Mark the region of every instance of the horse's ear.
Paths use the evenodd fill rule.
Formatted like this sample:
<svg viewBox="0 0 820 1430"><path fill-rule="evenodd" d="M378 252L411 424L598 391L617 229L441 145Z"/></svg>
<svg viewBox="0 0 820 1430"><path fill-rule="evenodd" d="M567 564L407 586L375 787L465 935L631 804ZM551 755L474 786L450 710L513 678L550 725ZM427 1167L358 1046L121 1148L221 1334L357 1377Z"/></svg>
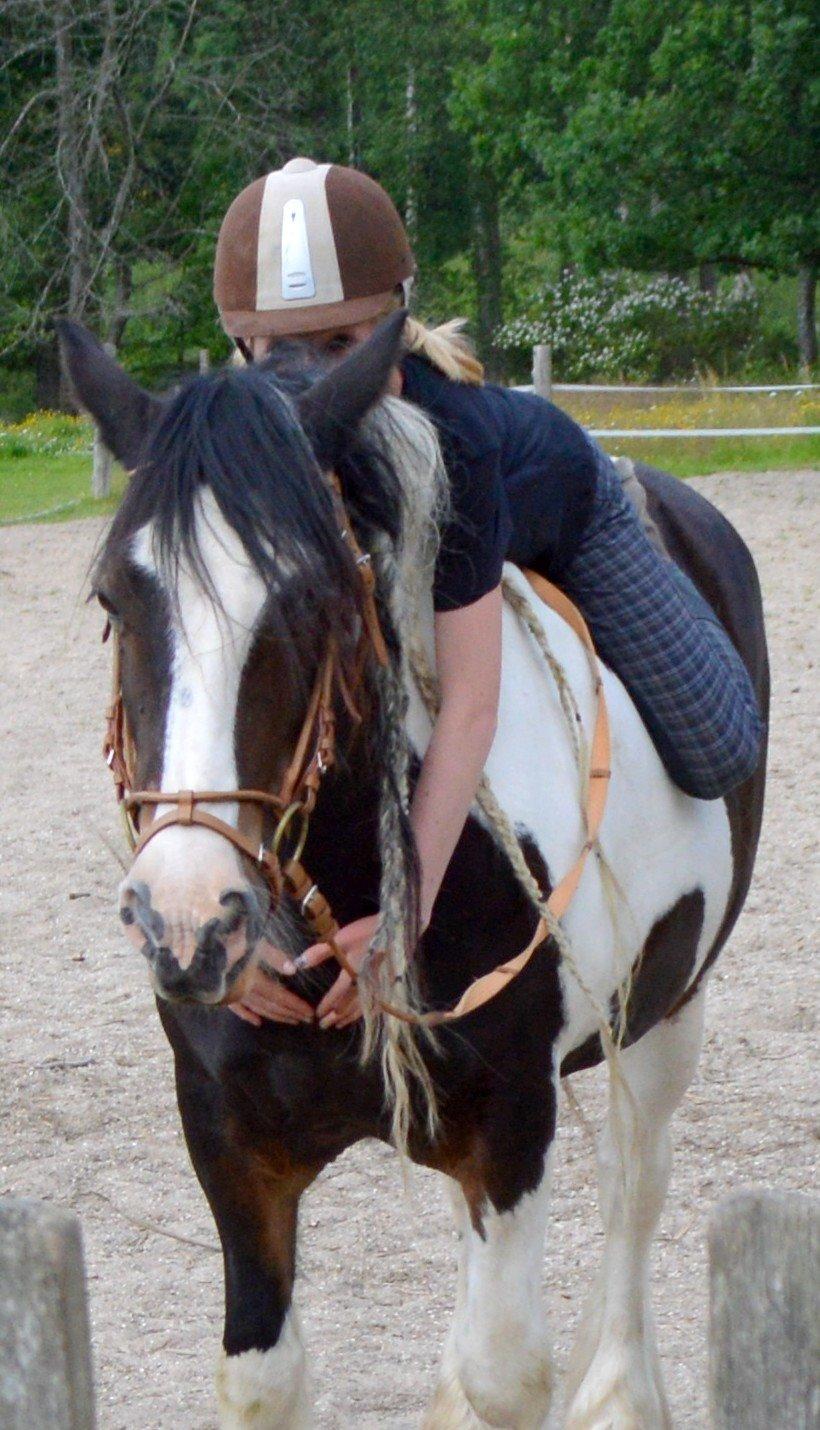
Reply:
<svg viewBox="0 0 820 1430"><path fill-rule="evenodd" d="M149 435L163 409L163 402L146 392L130 378L96 338L82 324L63 318L54 320L60 342L63 367L77 402L95 421L106 446L128 471L137 466Z"/></svg>
<svg viewBox="0 0 820 1430"><path fill-rule="evenodd" d="M300 397L298 405L300 416L320 464L331 470L350 444L361 421L368 411L387 391L391 370L400 359L402 338L407 313L403 308L381 322L370 337L339 362Z"/></svg>

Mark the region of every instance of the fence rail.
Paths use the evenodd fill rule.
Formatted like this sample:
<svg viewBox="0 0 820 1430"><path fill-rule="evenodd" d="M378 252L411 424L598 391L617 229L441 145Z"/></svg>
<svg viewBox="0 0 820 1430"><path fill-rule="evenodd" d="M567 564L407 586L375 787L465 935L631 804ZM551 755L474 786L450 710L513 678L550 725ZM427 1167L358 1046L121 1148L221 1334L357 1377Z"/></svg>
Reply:
<svg viewBox="0 0 820 1430"><path fill-rule="evenodd" d="M809 382L796 384L737 385L707 384L656 385L557 383L552 384L553 391L588 393L682 393L705 397L717 394L743 394L789 392L803 392L820 389L820 384Z"/></svg>
<svg viewBox="0 0 820 1430"><path fill-rule="evenodd" d="M602 429L588 429L591 435L597 438L697 438L795 436L820 435L820 426L785 426L761 428L698 428L672 429L668 428Z"/></svg>

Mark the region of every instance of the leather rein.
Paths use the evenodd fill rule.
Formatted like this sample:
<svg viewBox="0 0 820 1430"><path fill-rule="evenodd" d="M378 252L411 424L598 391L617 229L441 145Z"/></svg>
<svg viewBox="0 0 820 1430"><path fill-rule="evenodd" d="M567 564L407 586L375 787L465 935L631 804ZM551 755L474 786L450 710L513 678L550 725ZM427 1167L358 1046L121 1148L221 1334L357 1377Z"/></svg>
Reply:
<svg viewBox="0 0 820 1430"><path fill-rule="evenodd" d="M277 794L257 789L165 791L133 788L133 749L122 696L120 642L114 631L111 699L107 712L103 753L113 777L128 840L134 859L159 832L172 826L204 827L224 838L259 869L269 888L272 911L286 894L295 901L316 943L325 943L355 985L359 976L336 941L340 928L327 901L301 862L310 822L323 777L336 762L335 701L339 693L354 721L361 719L354 702L369 658L385 667L389 658L375 602L375 578L370 557L359 548L344 507L338 478L330 476L342 535L360 575L362 628L352 690L345 679L336 649L330 645L319 667L292 758ZM564 594L535 572L524 572L537 595L567 621L582 641L593 672L597 705L585 806L586 840L576 862L550 894L545 912L560 920L573 897L602 821L610 772L609 721L593 643L581 615ZM548 919L542 914L530 943L518 956L473 981L453 1008L419 1013L376 999L378 1010L411 1024L430 1027L461 1018L495 997L527 964L536 948L549 934ZM199 807L204 804L237 804L255 809L260 815L260 837L256 841L211 811ZM172 806L140 830L141 809ZM275 831L268 843L261 837L266 814L276 817ZM105 621L103 642L112 634L111 621Z"/></svg>

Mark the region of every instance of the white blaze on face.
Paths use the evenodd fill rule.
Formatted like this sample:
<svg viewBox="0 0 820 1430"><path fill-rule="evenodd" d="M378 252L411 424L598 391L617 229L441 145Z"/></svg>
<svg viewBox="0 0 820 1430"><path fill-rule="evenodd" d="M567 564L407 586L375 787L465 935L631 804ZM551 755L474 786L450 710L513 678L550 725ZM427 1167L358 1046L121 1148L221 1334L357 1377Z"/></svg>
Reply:
<svg viewBox="0 0 820 1430"><path fill-rule="evenodd" d="M238 788L234 735L240 682L266 596L265 585L252 566L236 533L226 524L210 488L204 487L197 500L196 533L203 561L217 599L205 589L195 575L181 563L178 575L176 606L172 600L172 667L160 781L162 790L228 790ZM157 576L150 524L134 537L133 557L145 569ZM235 824L238 812L235 805L210 806L224 820ZM158 815L168 807L159 806Z"/></svg>

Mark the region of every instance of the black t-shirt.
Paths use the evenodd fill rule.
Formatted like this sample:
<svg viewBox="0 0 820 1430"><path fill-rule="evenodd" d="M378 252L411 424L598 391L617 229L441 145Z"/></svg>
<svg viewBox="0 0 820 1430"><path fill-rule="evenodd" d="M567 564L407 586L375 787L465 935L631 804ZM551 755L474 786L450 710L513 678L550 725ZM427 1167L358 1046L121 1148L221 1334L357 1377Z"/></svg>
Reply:
<svg viewBox="0 0 820 1430"><path fill-rule="evenodd" d="M451 486L451 514L442 532L434 583L434 606L439 612L464 607L486 594L498 584L504 559L527 563L539 558L539 568L557 580L576 552L589 515L596 481L596 454L583 429L558 408L538 396L490 384L479 386L449 380L424 358L408 354L402 364L404 398L422 407L437 429Z"/></svg>

